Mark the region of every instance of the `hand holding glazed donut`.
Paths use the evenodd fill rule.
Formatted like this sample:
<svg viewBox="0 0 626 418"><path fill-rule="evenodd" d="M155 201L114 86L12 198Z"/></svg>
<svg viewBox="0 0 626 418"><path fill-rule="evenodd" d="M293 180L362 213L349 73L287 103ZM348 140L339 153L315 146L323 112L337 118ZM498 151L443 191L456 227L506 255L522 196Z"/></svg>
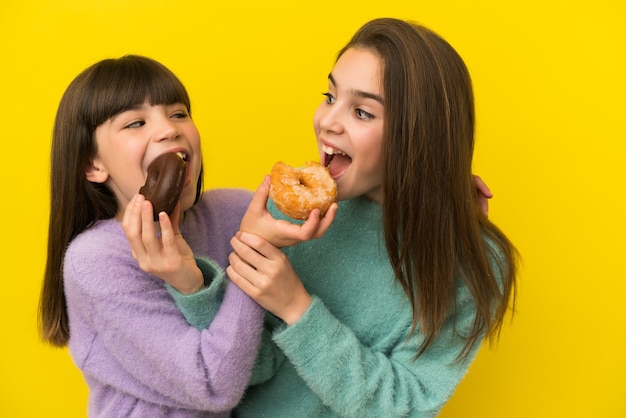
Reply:
<svg viewBox="0 0 626 418"><path fill-rule="evenodd" d="M319 209L320 217L324 215L332 203L336 201L337 187L327 168L316 162L310 161L306 163L304 167L294 168L279 160L272 168L271 175L270 197L281 212L293 219L303 220L308 218L313 209Z"/></svg>
<svg viewBox="0 0 626 418"><path fill-rule="evenodd" d="M266 207L270 189L270 179L267 175L263 182L257 189L251 203L243 217L240 226L240 230L254 234L264 239L276 247L284 247L294 245L298 243L312 239L320 238L328 230L334 219L338 207L336 203L332 203L322 218L319 214L319 209L314 209L309 215L308 219L302 224L296 224L283 220L277 220L268 212Z"/></svg>

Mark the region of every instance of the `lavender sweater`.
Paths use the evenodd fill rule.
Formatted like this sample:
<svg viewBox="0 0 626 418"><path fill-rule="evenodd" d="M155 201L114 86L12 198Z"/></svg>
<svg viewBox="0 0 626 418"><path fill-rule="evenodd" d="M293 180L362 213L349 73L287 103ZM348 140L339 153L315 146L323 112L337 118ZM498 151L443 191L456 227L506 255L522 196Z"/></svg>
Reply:
<svg viewBox="0 0 626 418"><path fill-rule="evenodd" d="M206 192L198 204L186 212L181 232L198 258L198 264L204 275L207 288L192 297L181 298L209 325L201 331L188 323L172 301L177 291L166 286L163 281L142 271L132 257L129 245L119 222L115 220L101 221L75 238L67 249L64 266L64 282L70 325L69 348L74 361L81 370L90 390L88 411L90 417L226 417L240 399L248 382L260 340L263 310L246 295L226 279L222 268L226 266L230 249L229 241L238 228L240 220L250 200L250 193L242 190L215 190Z"/></svg>

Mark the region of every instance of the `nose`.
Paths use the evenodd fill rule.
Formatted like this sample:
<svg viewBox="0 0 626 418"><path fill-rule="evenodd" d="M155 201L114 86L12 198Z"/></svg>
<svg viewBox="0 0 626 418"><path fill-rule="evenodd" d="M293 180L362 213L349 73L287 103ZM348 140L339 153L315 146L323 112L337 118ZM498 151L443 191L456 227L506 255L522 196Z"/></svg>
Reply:
<svg viewBox="0 0 626 418"><path fill-rule="evenodd" d="M178 125L172 120L166 116L162 116L164 117L160 117L156 124L155 133L154 137L155 141L171 140L176 139L180 136L180 131Z"/></svg>
<svg viewBox="0 0 626 418"><path fill-rule="evenodd" d="M335 133L338 134L343 131L343 123L341 117L341 108L336 104L329 104L325 102L319 106L315 116L316 123L322 131Z"/></svg>

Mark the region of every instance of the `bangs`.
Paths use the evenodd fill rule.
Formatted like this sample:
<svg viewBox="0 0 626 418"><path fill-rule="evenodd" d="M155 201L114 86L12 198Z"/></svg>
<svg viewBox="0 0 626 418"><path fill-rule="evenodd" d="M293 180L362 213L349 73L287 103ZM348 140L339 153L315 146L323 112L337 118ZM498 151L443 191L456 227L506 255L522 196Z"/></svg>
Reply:
<svg viewBox="0 0 626 418"><path fill-rule="evenodd" d="M190 101L188 94L182 83L171 71L161 64L149 58L129 55L118 59L106 60L91 72L86 83L88 92L83 96L84 102L82 108L83 121L94 129L115 115L147 102L151 105L168 105L176 103L183 103L191 115Z"/></svg>

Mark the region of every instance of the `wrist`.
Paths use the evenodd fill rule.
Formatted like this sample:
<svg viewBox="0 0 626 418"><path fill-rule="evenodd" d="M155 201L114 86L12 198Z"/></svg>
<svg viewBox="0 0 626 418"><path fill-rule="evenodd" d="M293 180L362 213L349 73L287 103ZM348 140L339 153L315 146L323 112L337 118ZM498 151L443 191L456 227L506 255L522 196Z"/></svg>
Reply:
<svg viewBox="0 0 626 418"><path fill-rule="evenodd" d="M312 298L309 294L305 292L301 297L291 303L286 311L281 315L281 319L289 326L294 324L299 321L302 316L303 316L310 306L312 302Z"/></svg>
<svg viewBox="0 0 626 418"><path fill-rule="evenodd" d="M181 283L176 289L179 292L184 295L189 295L197 292L201 290L205 287L204 278L202 272L200 268L196 267Z"/></svg>
<svg viewBox="0 0 626 418"><path fill-rule="evenodd" d="M183 282L183 287L181 288L171 285L175 290L184 295L188 295L196 293L206 288L211 287L211 285L215 280L222 281L224 273L220 266L214 261L208 258L196 256L195 259L196 268L192 270L188 277L188 279Z"/></svg>

